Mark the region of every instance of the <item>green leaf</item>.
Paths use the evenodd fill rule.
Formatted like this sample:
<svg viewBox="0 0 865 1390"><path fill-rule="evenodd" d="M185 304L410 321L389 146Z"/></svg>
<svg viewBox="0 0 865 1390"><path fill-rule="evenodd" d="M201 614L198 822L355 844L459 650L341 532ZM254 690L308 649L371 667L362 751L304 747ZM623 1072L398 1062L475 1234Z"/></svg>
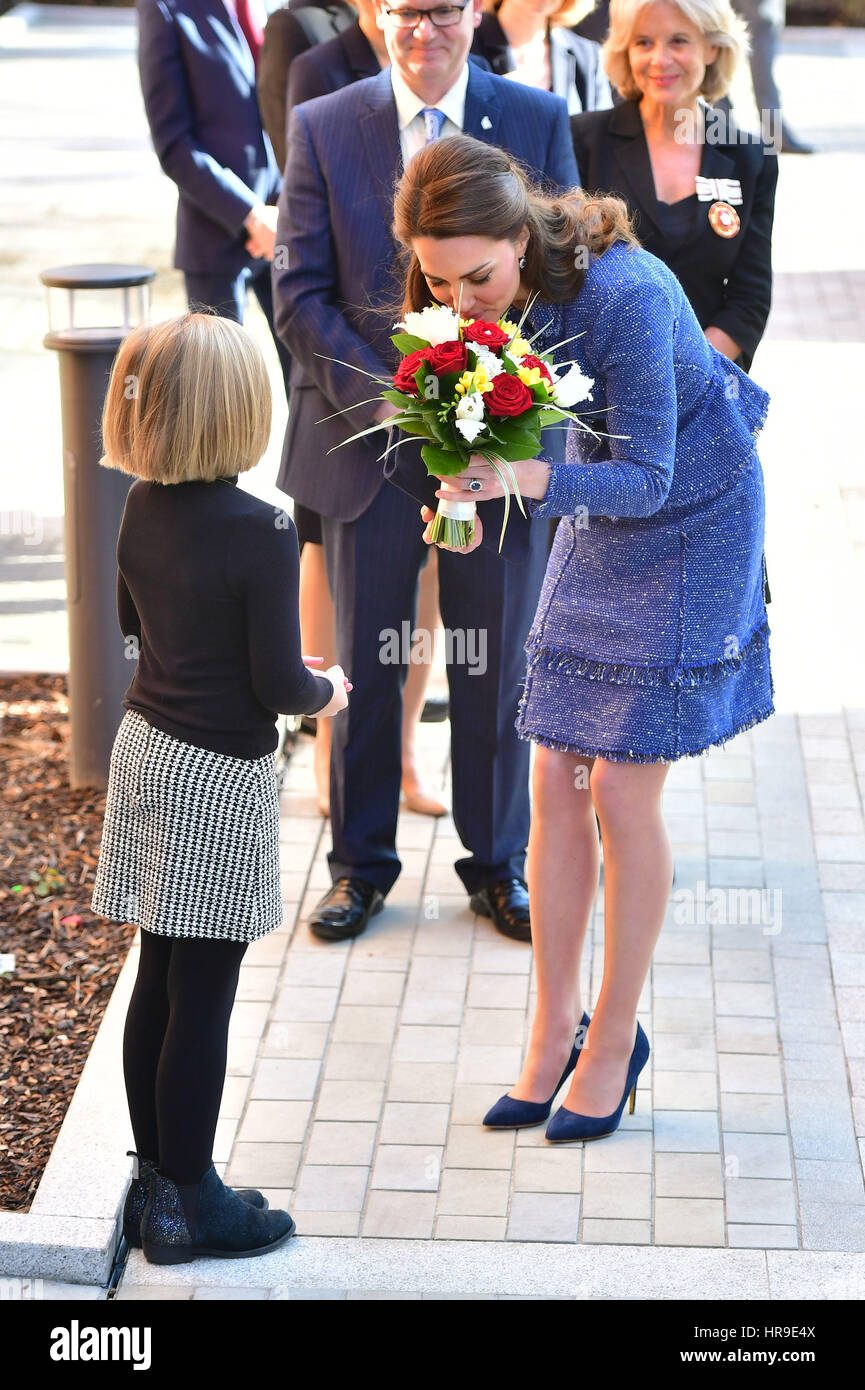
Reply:
<svg viewBox="0 0 865 1390"><path fill-rule="evenodd" d="M393 423L400 429L406 433L421 436L430 437L430 431L425 420L421 419L415 418L410 421L400 421L398 417L394 417Z"/></svg>
<svg viewBox="0 0 865 1390"><path fill-rule="evenodd" d="M391 341L403 355L407 355L412 352L431 346L428 342L417 337L406 333L399 333L391 336Z"/></svg>
<svg viewBox="0 0 865 1390"><path fill-rule="evenodd" d="M452 476L463 471L465 465L459 455L449 450L444 449L435 444L430 443L423 446L420 453L430 475Z"/></svg>
<svg viewBox="0 0 865 1390"><path fill-rule="evenodd" d="M507 461L519 461L536 457L540 445L539 436L536 432L521 429L506 433L502 431L502 457Z"/></svg>
<svg viewBox="0 0 865 1390"><path fill-rule="evenodd" d="M542 410L539 423L542 429L547 426L569 418L564 412L557 408L553 407L547 407Z"/></svg>
<svg viewBox="0 0 865 1390"><path fill-rule="evenodd" d="M381 394L383 399L393 404L401 409L407 409L414 406L416 398L406 393L403 393L395 389L383 390Z"/></svg>

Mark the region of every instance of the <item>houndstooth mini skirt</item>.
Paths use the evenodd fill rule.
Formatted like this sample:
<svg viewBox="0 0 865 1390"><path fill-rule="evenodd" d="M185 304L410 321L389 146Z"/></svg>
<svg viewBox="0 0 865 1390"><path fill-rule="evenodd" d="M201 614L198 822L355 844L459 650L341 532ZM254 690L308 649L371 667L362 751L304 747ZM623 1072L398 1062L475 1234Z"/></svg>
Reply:
<svg viewBox="0 0 865 1390"><path fill-rule="evenodd" d="M124 714L112 748L103 832L91 908L99 916L133 924L160 935L251 942L282 925L279 867L279 806L273 754L251 760L220 754L182 741L152 726L141 713L131 710Z"/></svg>

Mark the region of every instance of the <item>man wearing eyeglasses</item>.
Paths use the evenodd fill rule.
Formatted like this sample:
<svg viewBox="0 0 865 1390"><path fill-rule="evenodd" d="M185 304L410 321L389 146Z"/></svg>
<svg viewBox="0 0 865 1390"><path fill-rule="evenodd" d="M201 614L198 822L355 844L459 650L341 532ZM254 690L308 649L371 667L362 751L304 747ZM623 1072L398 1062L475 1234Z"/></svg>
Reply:
<svg viewBox="0 0 865 1390"><path fill-rule="evenodd" d="M388 376L399 359L389 339L401 300L400 262L391 231L394 187L405 164L425 142L462 131L506 149L553 184L565 189L578 183L565 102L552 94L510 82L466 62L483 0L449 4L418 0L412 5L378 1L378 16L391 64L379 74L295 107L291 114L273 268L276 327L294 357L289 416L278 487L321 515L327 570L335 609L338 658L354 681L351 707L333 721L330 808L333 843L328 859L333 885L308 919L311 931L327 941L356 937L383 905L402 868L395 846L401 781L400 692L407 668L386 658L385 632L413 625L423 546L417 498L434 506L435 479L427 480L416 442L397 449L399 487L388 484L380 461L385 436L381 432L338 448L351 434L393 413L366 374ZM548 554L548 525L511 517L512 542L523 525L519 563L497 554L501 501L485 504L485 543L467 557L439 551L440 609L445 628L485 645L485 666L449 663L454 823L468 855L454 864L474 910L491 918L498 931L517 940L531 940L524 867L529 825L529 745L516 737L514 724L525 671L523 644L535 612Z"/></svg>

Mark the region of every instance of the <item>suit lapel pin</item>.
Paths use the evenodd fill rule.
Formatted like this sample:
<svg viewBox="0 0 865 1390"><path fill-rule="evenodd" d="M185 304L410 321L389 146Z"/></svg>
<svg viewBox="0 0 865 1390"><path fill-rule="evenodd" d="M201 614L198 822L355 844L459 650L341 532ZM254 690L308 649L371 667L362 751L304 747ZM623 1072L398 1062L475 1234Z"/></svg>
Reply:
<svg viewBox="0 0 865 1390"><path fill-rule="evenodd" d="M738 234L740 227L740 219L734 208L724 201L715 201L708 210L708 219L713 231L718 235L726 239L732 238Z"/></svg>
<svg viewBox="0 0 865 1390"><path fill-rule="evenodd" d="M492 122L488 116L484 115L481 119L480 124L482 129L486 130L490 130L492 127Z"/></svg>

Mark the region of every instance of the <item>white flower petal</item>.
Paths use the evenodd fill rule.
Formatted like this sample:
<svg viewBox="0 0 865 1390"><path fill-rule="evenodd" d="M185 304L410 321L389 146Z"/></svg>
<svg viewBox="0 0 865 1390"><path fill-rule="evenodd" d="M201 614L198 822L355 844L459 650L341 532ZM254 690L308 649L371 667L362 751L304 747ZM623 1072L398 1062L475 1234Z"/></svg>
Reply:
<svg viewBox="0 0 865 1390"><path fill-rule="evenodd" d="M456 428L469 443L474 442L475 438L483 431L485 427L483 422L470 419L460 418L456 418L455 421Z"/></svg>
<svg viewBox="0 0 865 1390"><path fill-rule="evenodd" d="M484 420L484 413L483 395L479 391L462 397L457 407L456 418L460 420Z"/></svg>
<svg viewBox="0 0 865 1390"><path fill-rule="evenodd" d="M477 356L477 365L484 367L491 380L502 373L504 369L502 362L496 353L483 344L469 344L469 350L475 352Z"/></svg>
<svg viewBox="0 0 865 1390"><path fill-rule="evenodd" d="M586 400L591 400L591 389L594 384L594 379L584 375L579 366L574 364L566 374L554 381L554 395L555 403L566 409L570 409L576 404Z"/></svg>
<svg viewBox="0 0 865 1390"><path fill-rule="evenodd" d="M418 312L411 312L406 314L404 323L397 325L405 332L435 346L445 342L457 340L459 336L459 327L456 313L444 306L426 308Z"/></svg>

